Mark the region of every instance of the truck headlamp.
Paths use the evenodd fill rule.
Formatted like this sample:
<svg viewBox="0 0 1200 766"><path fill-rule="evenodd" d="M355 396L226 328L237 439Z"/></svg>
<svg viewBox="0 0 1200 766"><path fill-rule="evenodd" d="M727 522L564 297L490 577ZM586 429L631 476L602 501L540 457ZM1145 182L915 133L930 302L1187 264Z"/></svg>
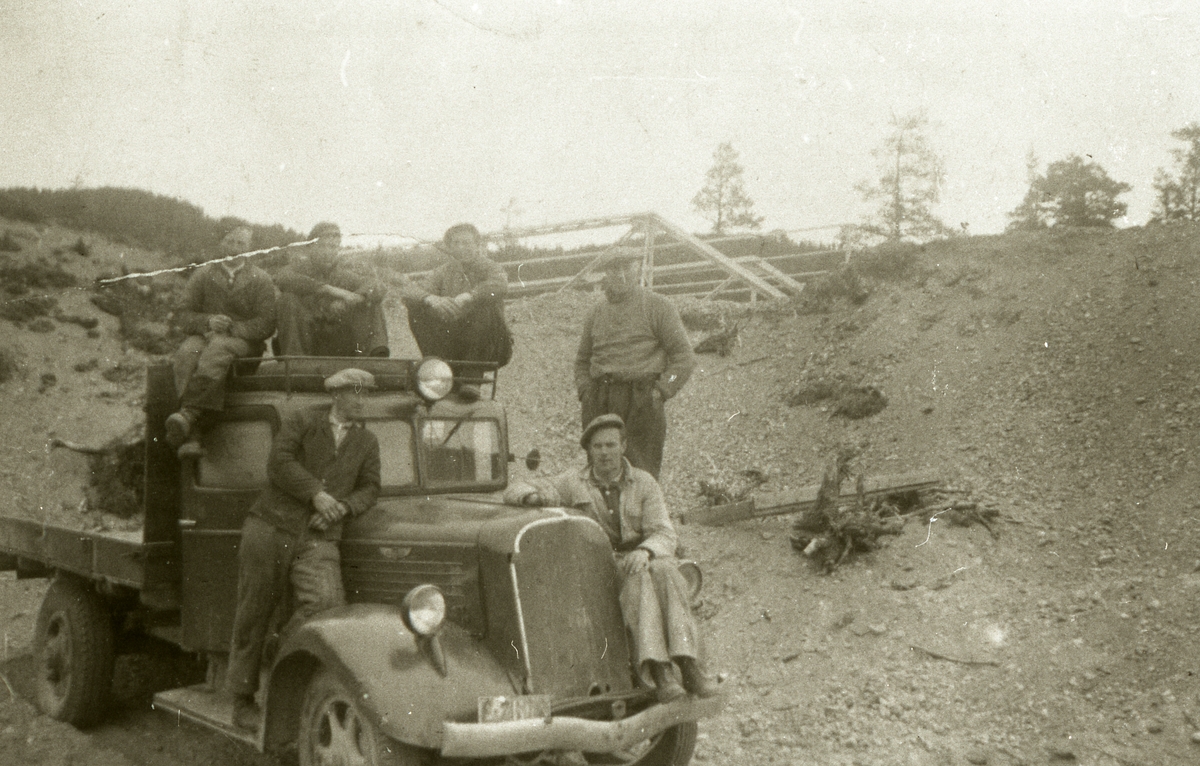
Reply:
<svg viewBox="0 0 1200 766"><path fill-rule="evenodd" d="M414 588L407 593L402 602L402 615L405 625L416 635L428 637L439 632L444 622L446 614L446 607L444 595L436 586L425 584Z"/></svg>
<svg viewBox="0 0 1200 766"><path fill-rule="evenodd" d="M435 358L429 358L422 361L418 367L416 375L418 393L427 400L434 401L440 400L450 393L453 386L453 371L445 361Z"/></svg>

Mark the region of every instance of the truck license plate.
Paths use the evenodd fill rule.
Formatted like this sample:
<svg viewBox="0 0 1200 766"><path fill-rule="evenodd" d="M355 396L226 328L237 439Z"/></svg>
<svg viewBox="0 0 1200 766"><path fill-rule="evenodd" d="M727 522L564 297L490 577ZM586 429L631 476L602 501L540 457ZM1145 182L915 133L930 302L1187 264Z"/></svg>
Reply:
<svg viewBox="0 0 1200 766"><path fill-rule="evenodd" d="M542 718L548 721L551 717L551 695L522 695L511 697L478 697L478 720L482 723L487 723Z"/></svg>

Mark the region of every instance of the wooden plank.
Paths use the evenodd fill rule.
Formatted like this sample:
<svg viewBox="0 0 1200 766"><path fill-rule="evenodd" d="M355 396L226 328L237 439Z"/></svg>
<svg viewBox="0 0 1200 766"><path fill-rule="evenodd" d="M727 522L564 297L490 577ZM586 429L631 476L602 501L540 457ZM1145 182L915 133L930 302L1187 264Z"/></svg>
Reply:
<svg viewBox="0 0 1200 766"><path fill-rule="evenodd" d="M708 526L717 526L743 520L806 511L815 506L819 489L819 484L786 492L763 494L740 502L695 509L686 514L685 519L688 523L696 523ZM865 489L868 496L929 489L939 485L942 479L931 473L910 473L872 477L865 479ZM857 494L853 481L848 480L842 486L841 499L851 499Z"/></svg>
<svg viewBox="0 0 1200 766"><path fill-rule="evenodd" d="M253 746L258 746L258 733L239 728L233 723L232 704L232 697L219 691L214 690L205 685L197 685L159 692L154 696L152 708L172 715L178 720L185 719L232 738Z"/></svg>
<svg viewBox="0 0 1200 766"><path fill-rule="evenodd" d="M757 256L749 256L747 261L772 276L780 283L792 291L795 295L799 295L804 289L804 284L798 282L781 270L762 258Z"/></svg>
<svg viewBox="0 0 1200 766"><path fill-rule="evenodd" d="M783 292L752 272L748 269L701 240L656 214L652 214L652 219L656 225L667 233L687 243L707 259L721 266L729 273L735 274L759 291L773 298L782 298L786 297Z"/></svg>

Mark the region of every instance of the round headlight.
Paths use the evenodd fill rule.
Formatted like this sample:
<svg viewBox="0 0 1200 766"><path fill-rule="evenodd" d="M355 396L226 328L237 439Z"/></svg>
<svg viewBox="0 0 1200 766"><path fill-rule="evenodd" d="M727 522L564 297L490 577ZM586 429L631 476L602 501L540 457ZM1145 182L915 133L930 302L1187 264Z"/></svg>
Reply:
<svg viewBox="0 0 1200 766"><path fill-rule="evenodd" d="M440 400L450 393L453 386L453 371L445 361L435 358L430 358L421 362L417 370L417 389L419 394L426 399L433 401Z"/></svg>
<svg viewBox="0 0 1200 766"><path fill-rule="evenodd" d="M414 633L421 636L431 636L437 633L442 627L446 614L445 598L436 586L426 584L415 587L406 594L402 604L402 612L405 625Z"/></svg>

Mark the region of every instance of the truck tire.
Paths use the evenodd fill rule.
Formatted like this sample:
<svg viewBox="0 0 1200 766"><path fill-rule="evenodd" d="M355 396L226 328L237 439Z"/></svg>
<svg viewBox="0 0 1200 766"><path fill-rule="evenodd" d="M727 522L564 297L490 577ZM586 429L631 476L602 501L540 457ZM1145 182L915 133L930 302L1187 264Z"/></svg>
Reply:
<svg viewBox="0 0 1200 766"><path fill-rule="evenodd" d="M53 581L44 598L36 620L34 644L36 703L46 715L81 728L96 724L103 715L111 687L114 661L114 630L105 602L86 582L70 575L59 575Z"/></svg>
<svg viewBox="0 0 1200 766"><path fill-rule="evenodd" d="M695 721L678 725L665 730L655 737L650 739L627 751L602 754L585 753L585 758L591 764L620 764L626 766L686 766L691 759L696 742L698 727Z"/></svg>
<svg viewBox="0 0 1200 766"><path fill-rule="evenodd" d="M306 690L302 706L297 745L300 766L324 766L328 764L362 764L366 766L417 766L423 762L422 751L389 738L363 713L355 698L332 673L322 670L315 675Z"/></svg>

